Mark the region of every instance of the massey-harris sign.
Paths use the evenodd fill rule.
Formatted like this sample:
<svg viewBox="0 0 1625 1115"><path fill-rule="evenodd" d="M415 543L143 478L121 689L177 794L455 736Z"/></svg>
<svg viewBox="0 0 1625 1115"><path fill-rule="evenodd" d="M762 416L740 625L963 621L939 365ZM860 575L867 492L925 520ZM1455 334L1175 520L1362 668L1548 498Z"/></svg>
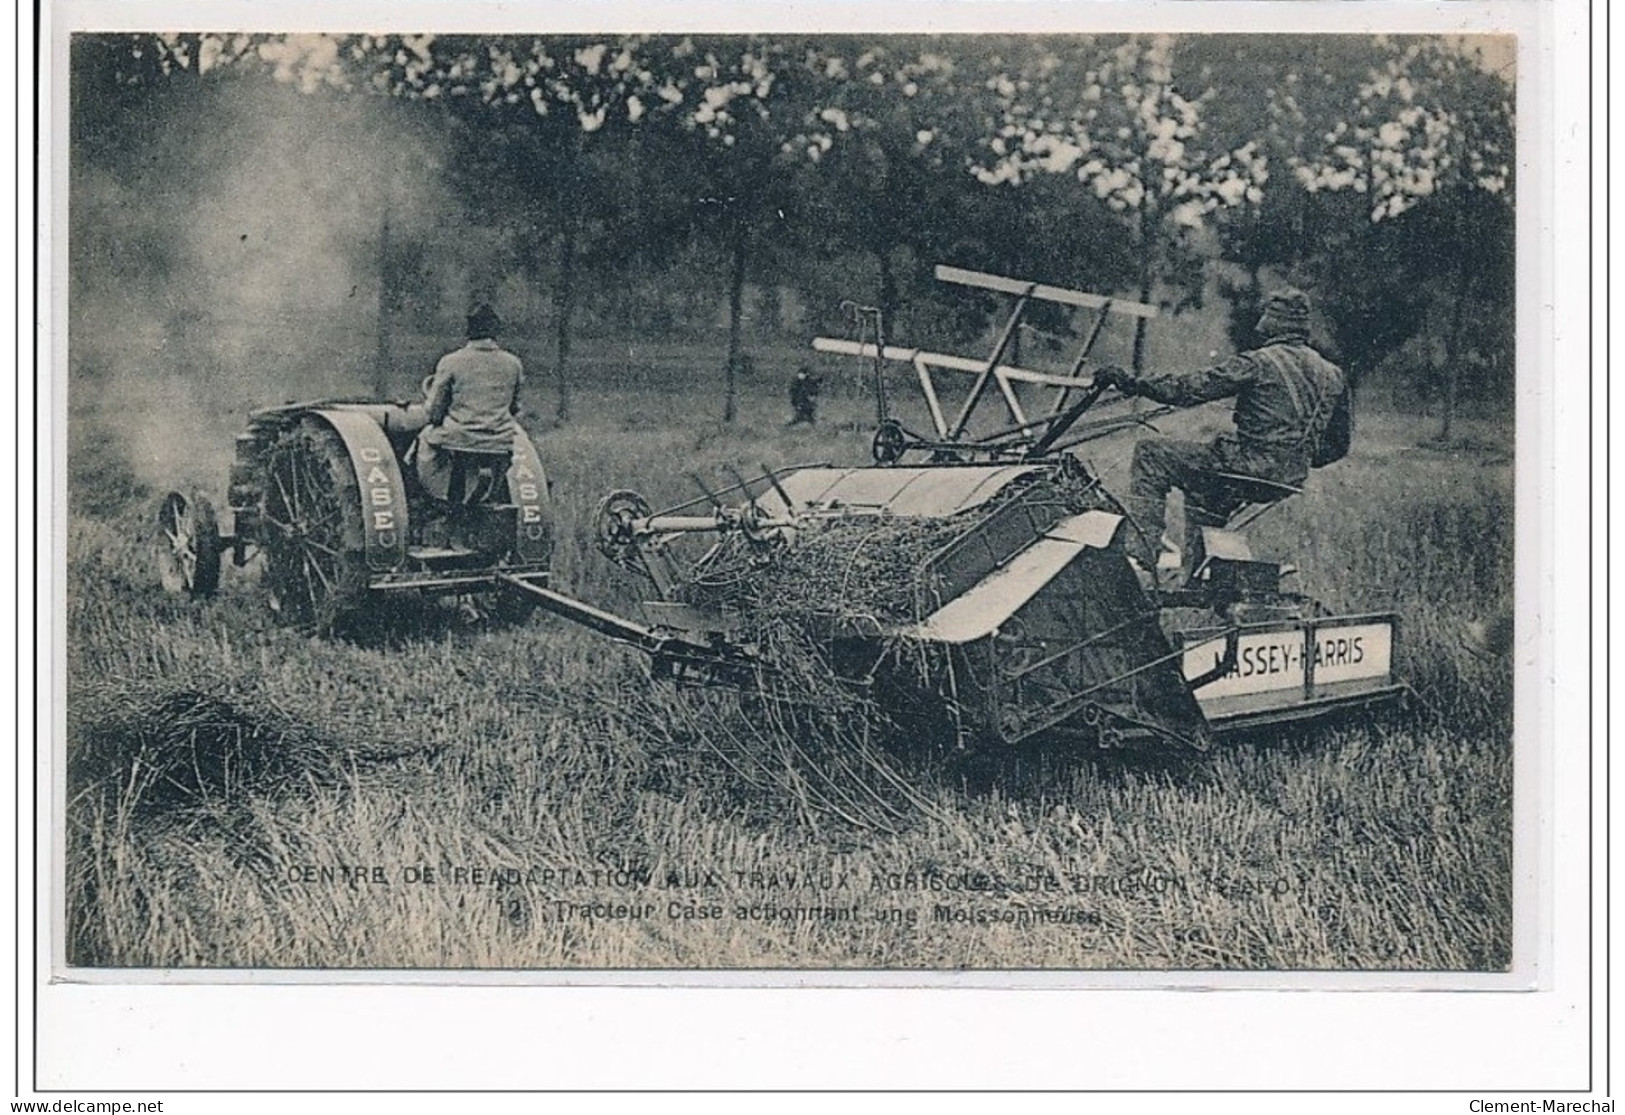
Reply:
<svg viewBox="0 0 1625 1115"><path fill-rule="evenodd" d="M1355 622L1343 618L1323 625L1311 622L1242 631L1236 638L1235 656L1225 671L1194 691L1197 701L1205 703L1240 696L1291 691L1312 696L1324 687L1390 677L1393 663L1394 623L1387 617L1362 618ZM1225 665L1227 638L1187 635L1182 667L1187 680L1202 678Z"/></svg>

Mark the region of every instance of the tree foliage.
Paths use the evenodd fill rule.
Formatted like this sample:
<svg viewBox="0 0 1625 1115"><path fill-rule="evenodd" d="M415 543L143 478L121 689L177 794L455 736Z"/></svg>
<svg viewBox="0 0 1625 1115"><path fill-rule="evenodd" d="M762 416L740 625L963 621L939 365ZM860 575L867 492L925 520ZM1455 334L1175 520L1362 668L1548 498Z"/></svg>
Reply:
<svg viewBox="0 0 1625 1115"><path fill-rule="evenodd" d="M983 183L996 184L1042 173L1072 176L1126 224L1137 260L1134 292L1140 301L1166 297L1175 310L1202 303L1207 253L1201 235L1209 215L1223 207L1260 203L1269 170L1252 139L1230 150L1214 150L1203 117L1203 104L1216 95L1211 85L1195 90L1175 75L1176 40L1165 35L1102 40L1069 40L1038 52L1012 73L997 73L987 81L998 106L998 128L986 142L992 158L977 173ZM1138 320L1133 361L1138 368L1143 360L1145 319Z"/></svg>
<svg viewBox="0 0 1625 1115"><path fill-rule="evenodd" d="M519 36L75 35L70 73L76 164L139 174L141 150L175 143L167 130L205 88L231 82L276 82L307 95L408 105L439 132L445 157L400 166L400 177L429 176L463 203L454 230L418 226L383 193L380 319L433 304L437 257L458 253L473 293L521 282L552 319L561 417L568 416L571 324L585 301L623 321L671 321L637 303L650 278L703 259L716 261L711 287L729 308L723 415L733 417L750 290L805 286L820 267L867 259L855 296L900 319L975 331L989 302L971 293L945 298L928 280L928 264L941 261L1160 302L1174 311L1199 305L1216 284L1232 303L1235 343L1246 344L1257 298L1268 284L1291 281L1311 291L1328 346L1358 375L1387 369L1440 403L1445 433L1461 393L1504 388L1510 376L1514 143L1512 87L1464 42L1444 37L1266 36ZM690 298L707 284L665 283Z"/></svg>

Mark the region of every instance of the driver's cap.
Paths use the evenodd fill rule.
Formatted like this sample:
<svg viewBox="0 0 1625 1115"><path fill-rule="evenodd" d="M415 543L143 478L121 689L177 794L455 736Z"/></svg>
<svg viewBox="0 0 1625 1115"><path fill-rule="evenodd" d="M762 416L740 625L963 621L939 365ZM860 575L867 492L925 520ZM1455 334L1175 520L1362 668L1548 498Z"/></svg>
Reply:
<svg viewBox="0 0 1625 1115"><path fill-rule="evenodd" d="M467 314L467 336L471 339L492 339L499 333L502 327L502 321L490 304L482 301L476 304Z"/></svg>

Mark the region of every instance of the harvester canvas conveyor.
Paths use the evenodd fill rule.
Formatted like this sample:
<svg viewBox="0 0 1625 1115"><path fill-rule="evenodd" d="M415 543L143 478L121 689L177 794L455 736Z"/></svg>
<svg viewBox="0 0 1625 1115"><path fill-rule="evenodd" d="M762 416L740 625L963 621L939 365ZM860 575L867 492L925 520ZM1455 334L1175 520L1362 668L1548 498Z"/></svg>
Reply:
<svg viewBox="0 0 1625 1115"><path fill-rule="evenodd" d="M1122 548L1124 532L1134 528L1120 506L1066 446L1144 420L1143 415L1079 423L1105 390L1083 372L1108 312L1154 317L1155 307L950 268L937 269L945 281L1014 294L1018 300L989 357L979 360L886 344L879 328L874 343L818 339L815 348L874 360L880 417L870 466L846 468L818 465L770 471L658 513L633 492L614 492L600 507L600 551L651 581L659 598L645 603L643 624L610 616L539 586L523 586L551 609L646 650L660 675L691 683L749 685L776 669L763 636L787 624L822 649L831 672L869 690L896 719L950 728L959 744L1014 744L1041 735L1078 738L1103 746L1147 742L1207 748L1217 734L1393 700L1405 691L1393 674L1397 621L1392 614L1334 616L1283 585L1292 567L1255 558L1240 535L1216 529L1205 531L1205 552L1188 555L1178 588L1144 587ZM1065 374L1015 367L1003 361L1024 309L1035 298L1099 311ZM888 413L878 365L887 359L909 363L918 375L933 430L917 434ZM1001 398L1009 420L992 433L968 433L979 405ZM975 376L957 408L932 375L941 371ZM683 540L700 536L709 544L697 558L682 559ZM1022 391L1052 391L1049 400L1023 399Z"/></svg>

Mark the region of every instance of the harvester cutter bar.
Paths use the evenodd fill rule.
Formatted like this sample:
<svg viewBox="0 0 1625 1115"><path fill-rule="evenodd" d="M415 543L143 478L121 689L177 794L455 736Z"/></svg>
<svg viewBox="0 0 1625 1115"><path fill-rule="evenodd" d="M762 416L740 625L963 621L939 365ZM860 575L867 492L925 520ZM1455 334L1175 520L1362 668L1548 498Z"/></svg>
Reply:
<svg viewBox="0 0 1625 1115"><path fill-rule="evenodd" d="M437 592L453 589L476 589L493 587L496 581L518 580L530 587L548 578L546 570L526 572L495 572L482 569L463 571L437 571L377 574L370 578L368 586L371 590L382 592L424 591Z"/></svg>

